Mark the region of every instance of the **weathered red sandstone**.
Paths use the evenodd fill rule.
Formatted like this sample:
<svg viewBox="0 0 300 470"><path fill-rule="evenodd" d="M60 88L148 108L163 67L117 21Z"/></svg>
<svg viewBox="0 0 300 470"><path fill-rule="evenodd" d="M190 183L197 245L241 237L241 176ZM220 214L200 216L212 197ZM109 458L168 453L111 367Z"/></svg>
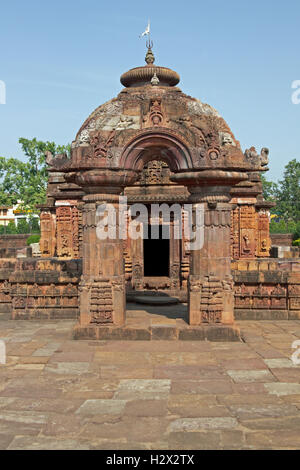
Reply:
<svg viewBox="0 0 300 470"><path fill-rule="evenodd" d="M41 260L25 259L16 263L9 277L2 275L1 302L12 306L12 318L72 317L80 314L76 336L100 337L94 330L106 326L122 327L125 323L125 291L132 296L141 291L158 291L182 298L188 297L190 325L234 325L234 310L239 318L300 318L300 264L296 259L285 263L270 259L269 211L270 203L263 200L260 174L267 169L269 149L263 149L259 155L253 146L244 153L229 127L216 110L196 99L186 95L177 87L179 76L172 70L154 65L152 51L147 51L147 65L130 70L120 77L124 87L117 97L97 108L82 125L72 145L71 158L61 155L55 158L48 156L49 174L47 202L41 209ZM185 203L204 205L204 244L202 249L187 251L185 239L177 240L174 236L174 219L169 222L170 238L167 273L147 276L143 240L117 239L100 240L95 233L99 218L96 213L97 206L105 201L118 208L120 194L127 196L129 206L134 203L179 203L182 207L182 221L186 215L183 209ZM160 256L153 251L153 257Z"/></svg>

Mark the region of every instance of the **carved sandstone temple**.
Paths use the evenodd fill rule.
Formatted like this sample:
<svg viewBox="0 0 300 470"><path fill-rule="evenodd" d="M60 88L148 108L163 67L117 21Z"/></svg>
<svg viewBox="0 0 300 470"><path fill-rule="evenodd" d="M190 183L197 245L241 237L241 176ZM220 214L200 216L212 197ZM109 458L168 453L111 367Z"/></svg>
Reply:
<svg viewBox="0 0 300 470"><path fill-rule="evenodd" d="M188 302L188 325L201 328L223 327L225 331L234 330L234 318L300 318L300 283L299 260L281 261L270 259L269 212L270 204L263 200L260 174L268 169L268 149L263 149L259 155L253 147L244 153L229 127L215 109L183 93L177 86L180 79L175 71L155 65L150 46L146 56L146 65L129 70L120 77L123 88L117 97L97 108L83 124L72 144L70 159L63 155L48 159L49 175L47 202L41 209L41 258L34 261L28 259L18 260L11 272L8 285L15 292L12 309L12 318L79 317L75 337L101 337L101 329L108 326L117 328L126 325L126 295L132 299L142 293L162 293ZM114 205L117 215L121 196L127 196L128 209L125 215L130 223L136 218L129 209L138 202L148 207L153 204L180 205L182 223L186 218L185 204L191 204L194 215L200 206L204 212L204 246L191 250L184 235L181 240L174 236L178 221L173 218L152 219L149 211L148 225L156 225L158 232L167 231L169 238L152 239L124 237L101 239L97 236L98 206L105 203ZM145 226L137 221L142 232Z"/></svg>

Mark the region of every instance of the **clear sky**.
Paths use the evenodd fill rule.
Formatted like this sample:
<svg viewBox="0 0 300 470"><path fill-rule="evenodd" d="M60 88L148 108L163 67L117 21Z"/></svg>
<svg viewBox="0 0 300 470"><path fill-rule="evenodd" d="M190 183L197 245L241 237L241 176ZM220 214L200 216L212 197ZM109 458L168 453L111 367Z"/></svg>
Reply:
<svg viewBox="0 0 300 470"><path fill-rule="evenodd" d="M145 42L137 36L143 32L150 16L156 64L174 68L181 76L180 88L186 93L212 105L223 115L244 150L254 145L259 152L262 147L270 147L270 171L267 178L276 180L282 176L284 165L294 158L300 159L300 106L292 103L292 82L300 79L300 0L216 0L212 1L182 0L113 0L59 0L44 1L30 0L11 0L0 4L0 79L6 83L6 105L0 104L0 156L23 158L17 138L22 137L54 141L58 144L64 144L72 141L85 118L99 105L117 95L121 88L119 76L130 68L144 64Z"/></svg>

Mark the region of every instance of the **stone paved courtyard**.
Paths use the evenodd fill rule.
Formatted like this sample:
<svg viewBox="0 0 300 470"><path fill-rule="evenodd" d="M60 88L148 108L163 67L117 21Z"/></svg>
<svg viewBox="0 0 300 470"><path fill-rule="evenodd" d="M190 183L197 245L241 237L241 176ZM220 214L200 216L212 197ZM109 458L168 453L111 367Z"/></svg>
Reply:
<svg viewBox="0 0 300 470"><path fill-rule="evenodd" d="M0 320L0 338L6 342L8 364L0 366L0 449L7 449L243 449L296 449L300 447L300 366L294 366L290 358L292 353L291 344L300 337L300 321L267 321L239 323L246 342L164 341L73 341L71 334L74 321L39 322Z"/></svg>

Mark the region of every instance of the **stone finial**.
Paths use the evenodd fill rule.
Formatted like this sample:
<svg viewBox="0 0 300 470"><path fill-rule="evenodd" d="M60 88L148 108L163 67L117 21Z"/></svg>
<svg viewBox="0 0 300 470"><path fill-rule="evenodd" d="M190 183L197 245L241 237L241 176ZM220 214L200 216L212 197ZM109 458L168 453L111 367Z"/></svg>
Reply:
<svg viewBox="0 0 300 470"><path fill-rule="evenodd" d="M152 51L153 43L149 41L147 44L148 49L147 53L145 57L145 62L146 60L147 65L152 65L154 63L155 59L154 55Z"/></svg>
<svg viewBox="0 0 300 470"><path fill-rule="evenodd" d="M157 86L159 83L159 78L158 78L156 73L155 72L151 80L151 85L153 86Z"/></svg>

